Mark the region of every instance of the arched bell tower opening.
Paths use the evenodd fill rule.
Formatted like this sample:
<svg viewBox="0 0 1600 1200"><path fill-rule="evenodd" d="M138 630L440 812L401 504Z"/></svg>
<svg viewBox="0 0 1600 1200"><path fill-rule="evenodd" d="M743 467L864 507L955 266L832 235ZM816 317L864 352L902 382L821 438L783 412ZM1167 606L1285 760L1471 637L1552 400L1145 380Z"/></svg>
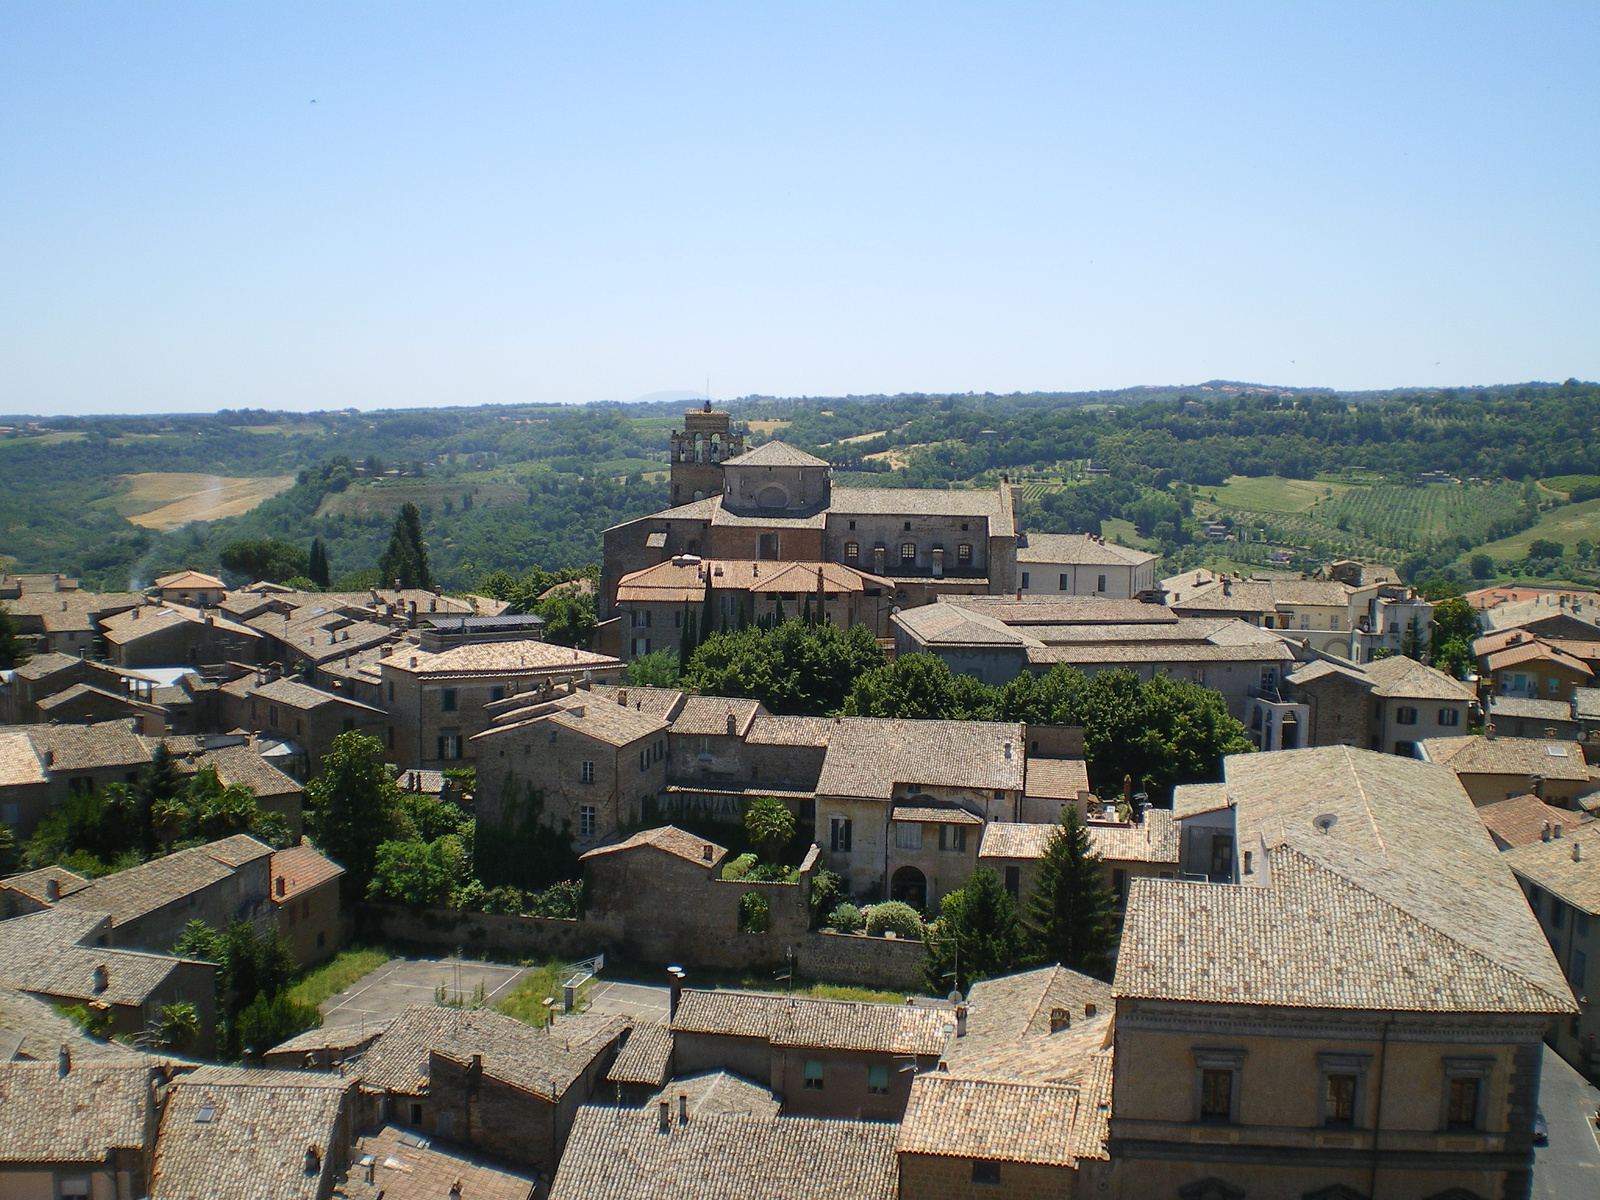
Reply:
<svg viewBox="0 0 1600 1200"><path fill-rule="evenodd" d="M722 462L745 452L743 435L730 429L731 418L728 412L712 408L708 399L702 409L686 412L683 430L672 431L670 446L671 503L675 506L685 504L696 498L721 494L723 490Z"/></svg>

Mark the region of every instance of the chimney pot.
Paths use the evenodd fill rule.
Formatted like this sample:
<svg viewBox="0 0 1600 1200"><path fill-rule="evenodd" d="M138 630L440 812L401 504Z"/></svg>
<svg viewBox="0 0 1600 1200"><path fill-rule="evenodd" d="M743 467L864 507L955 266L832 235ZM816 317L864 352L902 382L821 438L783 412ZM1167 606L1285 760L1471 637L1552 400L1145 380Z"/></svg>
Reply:
<svg viewBox="0 0 1600 1200"><path fill-rule="evenodd" d="M680 1093L678 1098L679 1108L679 1121L680 1125L687 1125L689 1120L686 1094Z"/></svg>
<svg viewBox="0 0 1600 1200"><path fill-rule="evenodd" d="M617 701L620 706L627 707L628 703L628 693L627 689L619 689L617 696Z"/></svg>
<svg viewBox="0 0 1600 1200"><path fill-rule="evenodd" d="M109 986L109 969L102 963L94 968L94 979L93 988L96 994L104 992Z"/></svg>
<svg viewBox="0 0 1600 1200"><path fill-rule="evenodd" d="M1581 861L1581 842L1574 840L1572 847L1572 859L1575 863Z"/></svg>
<svg viewBox="0 0 1600 1200"><path fill-rule="evenodd" d="M278 876L275 881L275 891L277 896L281 898L286 895L286 878L283 876Z"/></svg>
<svg viewBox="0 0 1600 1200"><path fill-rule="evenodd" d="M1050 1015L1050 1032L1055 1033L1067 1028L1071 1025L1069 1011L1064 1008L1052 1008Z"/></svg>
<svg viewBox="0 0 1600 1200"><path fill-rule="evenodd" d="M734 715L731 711L726 714L726 734L731 737L737 735L737 723Z"/></svg>
<svg viewBox="0 0 1600 1200"><path fill-rule="evenodd" d="M955 1010L956 1022L956 1038L964 1038L967 1034L968 1007L964 1004L957 1006Z"/></svg>
<svg viewBox="0 0 1600 1200"><path fill-rule="evenodd" d="M659 1101L659 1132L666 1135L670 1130L670 1103L665 1100Z"/></svg>
<svg viewBox="0 0 1600 1200"><path fill-rule="evenodd" d="M1097 1005L1093 1003L1085 1003L1085 1019L1094 1017L1097 1013Z"/></svg>
<svg viewBox="0 0 1600 1200"><path fill-rule="evenodd" d="M1556 840L1562 838L1564 834L1562 822L1556 822L1553 826L1553 836Z"/></svg>
<svg viewBox="0 0 1600 1200"><path fill-rule="evenodd" d="M54 902L60 899L60 884L57 879L51 878L45 881L45 897L48 902Z"/></svg>
<svg viewBox="0 0 1600 1200"><path fill-rule="evenodd" d="M66 1044L61 1044L58 1051L58 1078L65 1078L71 1070L71 1056L69 1048Z"/></svg>
<svg viewBox="0 0 1600 1200"><path fill-rule="evenodd" d="M1545 842L1549 842L1552 836L1551 823L1548 821L1544 821L1541 831L1541 840Z"/></svg>
<svg viewBox="0 0 1600 1200"><path fill-rule="evenodd" d="M704 844L702 854L704 860L709 862L713 859L714 853L712 844Z"/></svg>

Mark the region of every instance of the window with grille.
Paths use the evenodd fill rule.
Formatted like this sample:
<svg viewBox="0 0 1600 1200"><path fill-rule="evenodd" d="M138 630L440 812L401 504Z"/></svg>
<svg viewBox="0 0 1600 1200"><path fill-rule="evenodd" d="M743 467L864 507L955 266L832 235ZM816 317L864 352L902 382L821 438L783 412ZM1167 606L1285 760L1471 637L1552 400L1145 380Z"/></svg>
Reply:
<svg viewBox="0 0 1600 1200"><path fill-rule="evenodd" d="M1201 1074L1200 1120L1204 1121L1226 1123L1232 1121L1232 1103L1235 1071L1227 1068L1204 1068Z"/></svg>
<svg viewBox="0 0 1600 1200"><path fill-rule="evenodd" d="M592 761L582 761L580 764L580 781L587 784L595 782L595 763Z"/></svg>
<svg viewBox="0 0 1600 1200"><path fill-rule="evenodd" d="M915 542L903 542L900 547L900 556L902 563L915 563L917 556L917 548Z"/></svg>
<svg viewBox="0 0 1600 1200"><path fill-rule="evenodd" d="M1330 1073L1325 1076L1324 1119L1328 1126L1352 1128L1355 1122L1355 1101L1358 1076L1352 1073Z"/></svg>
<svg viewBox="0 0 1600 1200"><path fill-rule="evenodd" d="M859 558L859 543L854 541L845 542L844 550L846 559L854 560Z"/></svg>
<svg viewBox="0 0 1600 1200"><path fill-rule="evenodd" d="M437 740L438 758L442 760L459 760L462 756L463 737L459 732L446 732L440 734Z"/></svg>
<svg viewBox="0 0 1600 1200"><path fill-rule="evenodd" d="M595 835L596 823L596 807L589 805L579 806L579 836L583 838L591 838Z"/></svg>
<svg viewBox="0 0 1600 1200"><path fill-rule="evenodd" d="M1474 1077L1452 1077L1449 1082L1447 1124L1451 1131L1476 1130L1478 1122L1478 1104L1482 1079Z"/></svg>

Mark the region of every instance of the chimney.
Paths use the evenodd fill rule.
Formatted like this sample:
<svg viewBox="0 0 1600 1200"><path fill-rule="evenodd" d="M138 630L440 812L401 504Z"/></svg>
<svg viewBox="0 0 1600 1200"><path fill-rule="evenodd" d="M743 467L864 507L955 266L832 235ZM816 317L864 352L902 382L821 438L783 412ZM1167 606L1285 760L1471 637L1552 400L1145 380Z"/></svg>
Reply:
<svg viewBox="0 0 1600 1200"><path fill-rule="evenodd" d="M1052 1008L1050 1015L1050 1033L1056 1033L1068 1028L1070 1024L1070 1016L1067 1009L1062 1008Z"/></svg>
<svg viewBox="0 0 1600 1200"><path fill-rule="evenodd" d="M137 621L141 618L141 613L140 608L136 607L132 610L133 612L133 619Z"/></svg>
<svg viewBox="0 0 1600 1200"><path fill-rule="evenodd" d="M1496 729L1494 723L1489 723L1485 725L1484 734L1485 739L1492 741L1496 734Z"/></svg>
<svg viewBox="0 0 1600 1200"><path fill-rule="evenodd" d="M661 1100L658 1105L659 1111L659 1123L658 1127L661 1134L668 1134L670 1131L670 1103L665 1100Z"/></svg>
<svg viewBox="0 0 1600 1200"><path fill-rule="evenodd" d="M1541 831L1541 840L1548 843L1552 838L1551 822L1544 821Z"/></svg>
<svg viewBox="0 0 1600 1200"><path fill-rule="evenodd" d="M1131 808L1133 797L1133 782L1130 775L1125 775L1123 783L1123 799Z"/></svg>
<svg viewBox="0 0 1600 1200"><path fill-rule="evenodd" d="M61 1044L58 1051L58 1078L64 1078L71 1072L71 1056L69 1048L66 1044Z"/></svg>
<svg viewBox="0 0 1600 1200"><path fill-rule="evenodd" d="M1562 822L1556 822L1553 826L1553 838L1558 839L1562 838L1564 833Z"/></svg>
<svg viewBox="0 0 1600 1200"><path fill-rule="evenodd" d="M686 973L681 966L672 965L667 968L670 977L669 984L669 1019L674 1018L680 1004L684 978Z"/></svg>
<svg viewBox="0 0 1600 1200"><path fill-rule="evenodd" d="M286 878L283 876L278 876L275 880L275 893L277 897L282 898L286 896Z"/></svg>
<svg viewBox="0 0 1600 1200"><path fill-rule="evenodd" d="M1574 839L1572 847L1572 860L1575 862L1581 862L1581 843Z"/></svg>
<svg viewBox="0 0 1600 1200"><path fill-rule="evenodd" d="M1013 755L1013 743L1009 740L1004 743L1004 757L1008 760L1012 759Z"/></svg>
<svg viewBox="0 0 1600 1200"><path fill-rule="evenodd" d="M960 1004L955 1008L956 1026L956 1038L964 1038L967 1034L968 1008L965 1004Z"/></svg>
<svg viewBox="0 0 1600 1200"><path fill-rule="evenodd" d="M737 736L737 724L736 719L733 713L729 711L726 716L726 736L733 737Z"/></svg>
<svg viewBox="0 0 1600 1200"><path fill-rule="evenodd" d="M48 878L45 882L44 892L46 901L53 903L60 899L60 881L54 878Z"/></svg>
<svg viewBox="0 0 1600 1200"><path fill-rule="evenodd" d="M94 967L93 978L93 989L96 994L102 993L109 988L109 970L103 963Z"/></svg>
<svg viewBox="0 0 1600 1200"><path fill-rule="evenodd" d="M714 849L712 845L708 843L703 845L702 852L703 860L709 862L713 860L714 854Z"/></svg>
<svg viewBox="0 0 1600 1200"><path fill-rule="evenodd" d="M687 1125L689 1121L687 1102L687 1094L681 1092L678 1097L679 1111L679 1125Z"/></svg>
<svg viewBox="0 0 1600 1200"><path fill-rule="evenodd" d="M1093 1003L1085 1003L1085 1019L1093 1018L1097 1013L1097 1005Z"/></svg>
<svg viewBox="0 0 1600 1200"><path fill-rule="evenodd" d="M398 594L401 589L401 580L397 578L393 580L394 590Z"/></svg>
<svg viewBox="0 0 1600 1200"><path fill-rule="evenodd" d="M53 768L53 763L54 751L46 749L44 756L44 764L47 770Z"/></svg>
<svg viewBox="0 0 1600 1200"><path fill-rule="evenodd" d="M627 689L619 689L617 696L617 703L623 707L627 707L628 703L628 693Z"/></svg>
<svg viewBox="0 0 1600 1200"><path fill-rule="evenodd" d="M319 1175L321 1171L322 1156L316 1145L309 1145L305 1151L304 1164L304 1170L307 1175Z"/></svg>

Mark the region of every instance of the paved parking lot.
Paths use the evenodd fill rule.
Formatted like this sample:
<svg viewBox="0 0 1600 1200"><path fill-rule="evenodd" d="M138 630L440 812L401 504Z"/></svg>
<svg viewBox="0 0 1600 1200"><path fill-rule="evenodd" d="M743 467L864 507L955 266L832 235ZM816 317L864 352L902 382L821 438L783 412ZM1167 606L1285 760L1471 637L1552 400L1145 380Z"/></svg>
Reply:
<svg viewBox="0 0 1600 1200"><path fill-rule="evenodd" d="M444 985L448 998L470 999L481 982L490 1006L510 992L527 970L521 967L450 958L436 960L395 958L360 979L344 991L328 998L320 1005L326 1027L351 1025L360 1022L387 1022L411 1004L433 1005L438 987Z"/></svg>
<svg viewBox="0 0 1600 1200"><path fill-rule="evenodd" d="M590 1011L608 1015L619 1015L654 1021L667 1022L669 1014L669 988L617 982L596 981L586 995Z"/></svg>

